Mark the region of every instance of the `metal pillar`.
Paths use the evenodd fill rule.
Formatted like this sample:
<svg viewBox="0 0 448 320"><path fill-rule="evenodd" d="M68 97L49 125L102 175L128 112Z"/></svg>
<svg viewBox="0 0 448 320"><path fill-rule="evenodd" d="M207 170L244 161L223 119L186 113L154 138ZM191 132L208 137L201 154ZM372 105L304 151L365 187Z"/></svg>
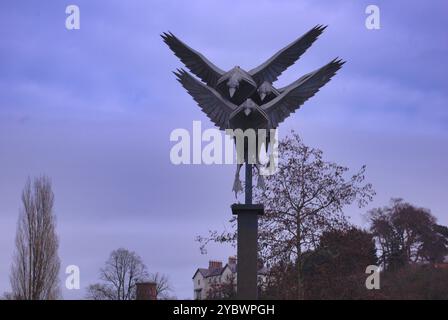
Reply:
<svg viewBox="0 0 448 320"><path fill-rule="evenodd" d="M253 183L253 179L252 164L246 163L245 166L245 204L252 204L252 199Z"/></svg>
<svg viewBox="0 0 448 320"><path fill-rule="evenodd" d="M231 208L233 214L237 215L238 222L237 231L237 298L240 300L256 300L258 297L257 276L258 268L258 248L257 244L258 234L258 216L264 213L263 205L252 204L252 164L246 164L245 167L245 204L233 204Z"/></svg>

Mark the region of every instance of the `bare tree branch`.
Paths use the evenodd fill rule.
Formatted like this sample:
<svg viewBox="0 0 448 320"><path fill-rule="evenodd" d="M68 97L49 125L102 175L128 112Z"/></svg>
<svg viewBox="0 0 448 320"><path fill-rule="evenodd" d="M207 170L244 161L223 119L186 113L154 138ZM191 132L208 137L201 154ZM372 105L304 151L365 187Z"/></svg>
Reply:
<svg viewBox="0 0 448 320"><path fill-rule="evenodd" d="M373 197L375 193L370 183L364 183L365 166L349 178L344 177L349 169L331 162L327 162L322 159L322 151L306 146L297 134L293 133L279 143L279 152L280 156L277 173L266 177L266 190L255 190L254 201L265 205L265 214L259 219L259 251L264 261L272 265L294 265L297 270L297 276L295 280L297 291L297 297L301 299L301 268L303 252L314 249L319 241L320 236L327 230L345 228L348 224L343 212L343 208L355 202L361 207L367 204ZM231 219L232 231L220 233L216 231L210 232L208 237L198 237L202 251L210 241L222 243L227 241L235 245L236 237L236 220Z"/></svg>
<svg viewBox="0 0 448 320"><path fill-rule="evenodd" d="M59 282L58 275L60 267L60 261L57 253L58 249L58 240L55 229L55 217L53 213L54 196L49 178L43 176L34 180L32 185L29 178L22 193L22 203L23 207L20 213L17 228L15 244L16 248L10 276L10 280L12 291L12 298L23 300L41 300L56 299L60 297Z"/></svg>
<svg viewBox="0 0 448 320"><path fill-rule="evenodd" d="M87 298L95 300L135 300L136 290L136 283L140 281L145 281L149 276L147 269L140 256L135 253L122 248L112 251L104 267L100 269L100 279L105 282L90 285L87 290Z"/></svg>

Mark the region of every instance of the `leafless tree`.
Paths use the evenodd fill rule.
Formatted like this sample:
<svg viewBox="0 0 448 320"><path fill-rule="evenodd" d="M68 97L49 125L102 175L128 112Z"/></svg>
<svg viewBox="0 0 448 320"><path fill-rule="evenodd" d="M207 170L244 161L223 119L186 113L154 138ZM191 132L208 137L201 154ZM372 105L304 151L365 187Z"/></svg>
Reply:
<svg viewBox="0 0 448 320"><path fill-rule="evenodd" d="M149 277L147 269L140 256L135 253L122 248L112 251L105 265L105 267L100 270L100 279L104 282L90 285L87 290L87 298L95 300L134 300L136 293L136 283L145 280Z"/></svg>
<svg viewBox="0 0 448 320"><path fill-rule="evenodd" d="M168 276L165 275L158 272L156 272L149 275L149 281L152 282L156 283L156 290L157 298L160 299L171 299L170 295L169 294L173 291L169 280Z"/></svg>
<svg viewBox="0 0 448 320"><path fill-rule="evenodd" d="M55 216L53 213L54 195L52 191L51 182L48 177L43 176L35 179L32 184L29 178L22 193L22 203L23 207L20 213L18 221L15 243L16 245L10 277L13 298L23 300L40 300L57 299L60 295L58 274L60 267L60 261L58 255L58 240L55 228Z"/></svg>
<svg viewBox="0 0 448 320"><path fill-rule="evenodd" d="M278 171L273 175L265 177L266 187L264 191L256 191L254 200L265 205L265 214L259 219L259 251L262 258L272 266L277 265L295 265L296 275L294 283L297 299L303 299L302 262L303 252L314 249L318 244L320 237L324 231L343 228L348 225L343 211L343 207L356 202L360 208L367 204L375 194L371 184L364 182L365 167L350 177L345 178L348 168L323 160L322 151L306 146L295 132L279 142L279 157ZM211 232L208 237L198 237L202 250L209 241L235 243L236 239L235 225L236 221L232 219L233 229L229 232Z"/></svg>
<svg viewBox="0 0 448 320"><path fill-rule="evenodd" d="M111 284L101 283L96 283L88 286L87 291L86 298L92 300L119 300L116 292Z"/></svg>
<svg viewBox="0 0 448 320"><path fill-rule="evenodd" d="M12 294L13 293L8 292L4 292L2 296L1 295L0 300L14 300L14 298Z"/></svg>

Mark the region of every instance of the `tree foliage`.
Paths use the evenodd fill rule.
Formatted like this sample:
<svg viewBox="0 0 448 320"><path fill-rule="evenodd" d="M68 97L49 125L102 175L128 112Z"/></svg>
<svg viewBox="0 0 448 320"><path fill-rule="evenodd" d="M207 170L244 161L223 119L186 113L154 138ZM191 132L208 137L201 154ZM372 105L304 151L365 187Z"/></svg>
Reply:
<svg viewBox="0 0 448 320"><path fill-rule="evenodd" d="M302 262L303 299L349 299L364 298L366 290L364 284L366 266L375 264L377 260L374 241L371 234L363 230L353 227L343 229L327 231L323 233L316 248L303 253ZM263 293L263 298L278 299L294 299L296 294L296 265L292 262L280 262L271 268L266 289Z"/></svg>
<svg viewBox="0 0 448 320"><path fill-rule="evenodd" d="M305 145L299 136L293 132L291 136L284 138L279 144L278 150L280 155L277 173L265 177L266 188L262 191L256 190L254 200L265 205L265 214L259 218L259 251L264 261L272 265L278 265L284 267L294 265L296 272L293 283L296 283L296 298L303 298L301 272L302 268L303 252L315 249L318 245L320 237L325 231L342 228L348 225L343 211L344 207L356 203L359 207L363 207L371 200L375 193L370 183L365 183L365 167L363 166L358 172L347 177L348 171L346 167L324 160L322 151ZM209 241L236 243L236 220L232 219L233 229L229 232L211 232L208 237L198 237L202 250Z"/></svg>
<svg viewBox="0 0 448 320"><path fill-rule="evenodd" d="M443 261L444 256L448 254L447 246L448 242L448 237L443 233L447 230L442 226L437 226L435 218L428 209L417 207L406 202L401 199L392 199L390 205L382 208L371 209L368 214L371 225L370 229L376 238L380 253L380 261L386 269L397 269L405 266L410 263L423 263L427 262L432 263Z"/></svg>

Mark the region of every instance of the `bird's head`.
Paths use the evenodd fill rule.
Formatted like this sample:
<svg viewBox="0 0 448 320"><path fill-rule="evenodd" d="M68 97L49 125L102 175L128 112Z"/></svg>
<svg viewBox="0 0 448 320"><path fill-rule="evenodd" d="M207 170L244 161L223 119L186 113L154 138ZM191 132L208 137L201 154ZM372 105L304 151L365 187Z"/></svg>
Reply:
<svg viewBox="0 0 448 320"><path fill-rule="evenodd" d="M257 104L250 98L246 100L242 105L244 112L245 115L248 116L255 110L256 110L257 106Z"/></svg>
<svg viewBox="0 0 448 320"><path fill-rule="evenodd" d="M273 90L272 84L270 82L266 81L264 81L257 90L261 100L262 101L264 100L266 96L270 94Z"/></svg>
<svg viewBox="0 0 448 320"><path fill-rule="evenodd" d="M238 88L241 78L238 73L233 73L229 78L227 85L229 89L229 94L232 98Z"/></svg>
<svg viewBox="0 0 448 320"><path fill-rule="evenodd" d="M216 86L219 92L230 99L233 102L239 105L256 90L256 83L248 73L241 68L236 66L230 70L220 77L217 82Z"/></svg>

